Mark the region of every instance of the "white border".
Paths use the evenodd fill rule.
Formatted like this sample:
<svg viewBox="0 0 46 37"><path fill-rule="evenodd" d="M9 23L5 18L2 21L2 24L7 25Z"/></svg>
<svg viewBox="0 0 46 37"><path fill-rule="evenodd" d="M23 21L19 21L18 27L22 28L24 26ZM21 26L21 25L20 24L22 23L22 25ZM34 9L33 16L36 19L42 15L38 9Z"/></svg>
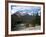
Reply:
<svg viewBox="0 0 46 37"><path fill-rule="evenodd" d="M8 3L8 13L9 11L8 18L8 34L20 34L31 33L38 33L41 32L39 33L43 32L43 5L39 4L41 5L36 4L38 5L34 4L25 4L13 3ZM15 5L26 6L40 6L41 8L41 13L42 11L41 16L41 30L36 30L24 31L11 31L11 14L10 9L11 11L11 5Z"/></svg>

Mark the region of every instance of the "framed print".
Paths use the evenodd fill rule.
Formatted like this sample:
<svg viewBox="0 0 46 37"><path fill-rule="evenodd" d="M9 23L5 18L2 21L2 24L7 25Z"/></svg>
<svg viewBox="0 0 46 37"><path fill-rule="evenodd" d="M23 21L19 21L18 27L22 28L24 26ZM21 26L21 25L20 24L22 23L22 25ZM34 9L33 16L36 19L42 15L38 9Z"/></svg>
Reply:
<svg viewBox="0 0 46 37"><path fill-rule="evenodd" d="M44 34L45 28L44 29L45 25L45 9L44 11L45 6L44 3L40 2L26 2L14 1L8 1L6 4L6 10L5 14L6 20L5 22L6 26L5 24L6 28L6 35L10 35L11 36L16 35L14 36L23 35L31 35Z"/></svg>

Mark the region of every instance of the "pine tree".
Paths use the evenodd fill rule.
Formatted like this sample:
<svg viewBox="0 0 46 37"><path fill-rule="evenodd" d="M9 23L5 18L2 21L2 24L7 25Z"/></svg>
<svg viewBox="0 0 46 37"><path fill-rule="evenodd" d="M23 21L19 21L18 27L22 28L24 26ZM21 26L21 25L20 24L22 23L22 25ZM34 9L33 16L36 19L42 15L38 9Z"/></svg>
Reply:
<svg viewBox="0 0 46 37"><path fill-rule="evenodd" d="M38 25L40 25L40 15L39 17L38 13L37 11L35 23Z"/></svg>

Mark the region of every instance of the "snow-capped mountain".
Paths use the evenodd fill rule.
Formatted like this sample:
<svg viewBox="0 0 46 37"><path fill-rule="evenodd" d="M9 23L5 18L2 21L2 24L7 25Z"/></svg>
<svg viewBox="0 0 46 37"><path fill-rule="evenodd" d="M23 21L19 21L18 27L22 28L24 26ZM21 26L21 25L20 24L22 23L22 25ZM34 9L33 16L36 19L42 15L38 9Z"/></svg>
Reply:
<svg viewBox="0 0 46 37"><path fill-rule="evenodd" d="M28 14L29 15L33 15L33 12L32 12L21 10L22 11L18 11L13 14L24 16Z"/></svg>
<svg viewBox="0 0 46 37"><path fill-rule="evenodd" d="M12 12L12 14L20 15L23 16L29 14L27 15L32 15L38 13L36 12L40 13L40 11L41 11L39 7L18 7L16 8L17 7L13 8L11 12ZM40 14L39 13L39 15L40 15Z"/></svg>

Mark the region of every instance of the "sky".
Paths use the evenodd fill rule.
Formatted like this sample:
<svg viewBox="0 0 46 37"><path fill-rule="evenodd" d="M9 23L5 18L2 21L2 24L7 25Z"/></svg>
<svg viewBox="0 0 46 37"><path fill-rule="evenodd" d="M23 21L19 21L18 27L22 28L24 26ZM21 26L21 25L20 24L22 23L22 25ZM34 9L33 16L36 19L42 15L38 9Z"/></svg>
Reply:
<svg viewBox="0 0 46 37"><path fill-rule="evenodd" d="M39 16L40 15L41 9L39 6L12 6L11 9L11 14L13 14L17 12L17 11L20 12L21 16L22 15L26 14L33 15L33 12L35 15L38 11Z"/></svg>

